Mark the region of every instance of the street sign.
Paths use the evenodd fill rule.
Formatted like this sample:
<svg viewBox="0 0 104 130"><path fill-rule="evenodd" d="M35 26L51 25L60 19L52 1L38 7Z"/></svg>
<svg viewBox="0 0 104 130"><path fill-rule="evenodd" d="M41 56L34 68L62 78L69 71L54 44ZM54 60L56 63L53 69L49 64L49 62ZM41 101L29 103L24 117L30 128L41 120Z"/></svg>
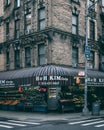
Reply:
<svg viewBox="0 0 104 130"><path fill-rule="evenodd" d="M86 45L85 48L85 55L87 59L90 59L90 46Z"/></svg>
<svg viewBox="0 0 104 130"><path fill-rule="evenodd" d="M88 53L90 53L90 46L86 45L85 48L85 54Z"/></svg>

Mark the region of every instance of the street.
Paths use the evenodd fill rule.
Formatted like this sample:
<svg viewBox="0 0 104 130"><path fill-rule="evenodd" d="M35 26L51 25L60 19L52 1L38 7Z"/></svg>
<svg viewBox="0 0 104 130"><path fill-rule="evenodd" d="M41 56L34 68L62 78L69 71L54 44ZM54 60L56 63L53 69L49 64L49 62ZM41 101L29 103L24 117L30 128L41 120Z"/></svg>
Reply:
<svg viewBox="0 0 104 130"><path fill-rule="evenodd" d="M0 130L6 130L10 129L17 130L70 130L68 129L73 130L104 130L104 118L102 117L98 117L100 118L96 118L82 119L76 119L72 120L74 119L67 120L69 119L65 120L61 119L62 120L56 120L42 121L32 120L34 121L24 120L18 120L6 118L0 118Z"/></svg>

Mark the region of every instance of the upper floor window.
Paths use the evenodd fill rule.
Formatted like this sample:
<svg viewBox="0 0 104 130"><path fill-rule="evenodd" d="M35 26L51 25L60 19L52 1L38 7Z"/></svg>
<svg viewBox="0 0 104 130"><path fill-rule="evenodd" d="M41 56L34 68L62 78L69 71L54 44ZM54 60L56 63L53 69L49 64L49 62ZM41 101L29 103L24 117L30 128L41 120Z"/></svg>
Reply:
<svg viewBox="0 0 104 130"><path fill-rule="evenodd" d="M95 40L95 22L92 20L90 20L90 39Z"/></svg>
<svg viewBox="0 0 104 130"><path fill-rule="evenodd" d="M9 35L10 30L9 29L9 22L6 22L6 36Z"/></svg>
<svg viewBox="0 0 104 130"><path fill-rule="evenodd" d="M72 47L72 66L75 67L78 65L78 48L76 47Z"/></svg>
<svg viewBox="0 0 104 130"><path fill-rule="evenodd" d="M94 68L94 52L92 50L90 53L90 61L89 68Z"/></svg>
<svg viewBox="0 0 104 130"><path fill-rule="evenodd" d="M45 8L40 8L38 11L38 29L41 30L45 28Z"/></svg>
<svg viewBox="0 0 104 130"><path fill-rule="evenodd" d="M79 0L71 0L72 2L79 3Z"/></svg>
<svg viewBox="0 0 104 130"><path fill-rule="evenodd" d="M31 65L31 51L30 47L26 47L25 50L25 67L30 67Z"/></svg>
<svg viewBox="0 0 104 130"><path fill-rule="evenodd" d="M6 64L9 64L10 62L9 55L9 51L6 51Z"/></svg>
<svg viewBox="0 0 104 130"><path fill-rule="evenodd" d="M38 47L38 63L39 65L43 65L46 64L46 60L45 57L46 59L45 54L45 45L44 44L40 44Z"/></svg>
<svg viewBox="0 0 104 130"><path fill-rule="evenodd" d="M15 64L15 69L19 69L20 67L20 50L15 50L15 58L14 56L15 60L14 58L15 62L14 61Z"/></svg>
<svg viewBox="0 0 104 130"><path fill-rule="evenodd" d="M10 66L10 60L9 55L10 57L9 52L10 51L6 51L6 69L8 70Z"/></svg>
<svg viewBox="0 0 104 130"><path fill-rule="evenodd" d="M78 34L78 15L72 14L72 34Z"/></svg>
<svg viewBox="0 0 104 130"><path fill-rule="evenodd" d="M12 0L6 0L6 5L9 5L11 1Z"/></svg>
<svg viewBox="0 0 104 130"><path fill-rule="evenodd" d="M15 0L15 6L16 8L20 7L20 0Z"/></svg>
<svg viewBox="0 0 104 130"><path fill-rule="evenodd" d="M16 20L15 23L15 38L19 38L20 30L20 20Z"/></svg>
<svg viewBox="0 0 104 130"><path fill-rule="evenodd" d="M27 9L29 10L25 15L25 31L29 31L31 28L32 30L31 24L31 20L32 16L31 13L31 9ZM27 33L29 32L25 32Z"/></svg>
<svg viewBox="0 0 104 130"><path fill-rule="evenodd" d="M102 0L102 11L104 14L104 0Z"/></svg>

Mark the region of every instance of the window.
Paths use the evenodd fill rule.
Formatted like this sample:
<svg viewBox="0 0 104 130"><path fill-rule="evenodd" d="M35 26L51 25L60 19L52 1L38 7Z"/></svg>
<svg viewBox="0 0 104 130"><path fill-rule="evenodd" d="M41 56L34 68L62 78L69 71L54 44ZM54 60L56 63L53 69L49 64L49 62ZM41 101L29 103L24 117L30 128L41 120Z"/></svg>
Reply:
<svg viewBox="0 0 104 130"><path fill-rule="evenodd" d="M26 14L25 17L25 30L30 30L31 28L31 21L32 15L31 17L31 12L30 12Z"/></svg>
<svg viewBox="0 0 104 130"><path fill-rule="evenodd" d="M72 47L72 63L73 67L76 67L78 63L78 48L76 47Z"/></svg>
<svg viewBox="0 0 104 130"><path fill-rule="evenodd" d="M6 3L8 5L10 5L11 0L7 0Z"/></svg>
<svg viewBox="0 0 104 130"><path fill-rule="evenodd" d="M95 22L91 20L90 21L90 39L95 40Z"/></svg>
<svg viewBox="0 0 104 130"><path fill-rule="evenodd" d="M104 39L104 25L102 25L102 36Z"/></svg>
<svg viewBox="0 0 104 130"><path fill-rule="evenodd" d="M26 47L25 50L25 67L30 67L31 65L31 52L30 47Z"/></svg>
<svg viewBox="0 0 104 130"><path fill-rule="evenodd" d="M6 36L9 35L9 22L6 22Z"/></svg>
<svg viewBox="0 0 104 130"><path fill-rule="evenodd" d="M6 65L9 65L10 61L9 56L9 51L7 51L6 54Z"/></svg>
<svg viewBox="0 0 104 130"><path fill-rule="evenodd" d="M104 0L102 0L102 11L104 14Z"/></svg>
<svg viewBox="0 0 104 130"><path fill-rule="evenodd" d="M78 0L72 0L72 2L78 3L80 1Z"/></svg>
<svg viewBox="0 0 104 130"><path fill-rule="evenodd" d="M38 46L38 64L41 65L46 64L45 55L45 46L46 45L42 44Z"/></svg>
<svg viewBox="0 0 104 130"><path fill-rule="evenodd" d="M16 39L19 38L20 30L20 20L16 20L15 23L15 37Z"/></svg>
<svg viewBox="0 0 104 130"><path fill-rule="evenodd" d="M20 67L20 50L15 50L15 69L19 69Z"/></svg>
<svg viewBox="0 0 104 130"><path fill-rule="evenodd" d="M45 8L40 8L38 11L38 25L39 23L38 27L40 31L41 30L45 28Z"/></svg>
<svg viewBox="0 0 104 130"><path fill-rule="evenodd" d="M94 52L92 50L90 53L90 68L94 68Z"/></svg>
<svg viewBox="0 0 104 130"><path fill-rule="evenodd" d="M73 14L72 17L72 34L78 34L78 16Z"/></svg>
<svg viewBox="0 0 104 130"><path fill-rule="evenodd" d="M16 8L20 7L20 0L15 0L15 6Z"/></svg>

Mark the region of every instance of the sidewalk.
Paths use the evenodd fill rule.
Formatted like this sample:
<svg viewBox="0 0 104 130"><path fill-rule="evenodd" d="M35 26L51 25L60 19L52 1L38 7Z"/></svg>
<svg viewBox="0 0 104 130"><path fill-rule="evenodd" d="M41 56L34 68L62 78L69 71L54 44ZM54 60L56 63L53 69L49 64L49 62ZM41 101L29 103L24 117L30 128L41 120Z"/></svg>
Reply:
<svg viewBox="0 0 104 130"><path fill-rule="evenodd" d="M93 115L90 113L86 116L83 116L82 113L57 113L53 112L47 113L42 113L26 112L22 112L10 111L6 111L0 110L0 118L9 118L18 120L22 120L37 121L42 121L57 120L71 120L69 119L73 120L84 119L90 118L94 118L104 116L104 110L102 111L100 111L100 115L99 116Z"/></svg>

